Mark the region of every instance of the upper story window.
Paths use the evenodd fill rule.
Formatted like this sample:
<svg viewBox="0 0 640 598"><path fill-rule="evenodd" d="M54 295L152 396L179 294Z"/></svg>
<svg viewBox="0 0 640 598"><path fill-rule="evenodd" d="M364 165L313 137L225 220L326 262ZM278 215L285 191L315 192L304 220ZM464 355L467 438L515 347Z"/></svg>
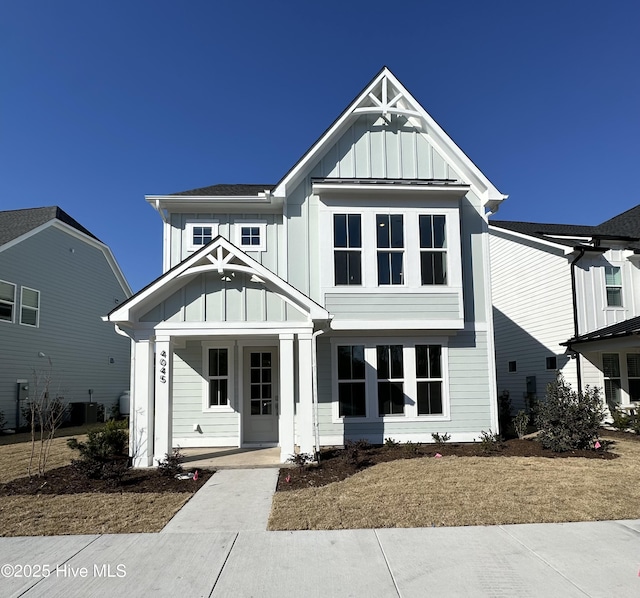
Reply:
<svg viewBox="0 0 640 598"><path fill-rule="evenodd" d="M250 221L238 221L235 223L236 231L236 244L245 251L266 251L266 222Z"/></svg>
<svg viewBox="0 0 640 598"><path fill-rule="evenodd" d="M420 259L421 285L443 285L447 284L447 264L446 241L446 220L444 215L419 215Z"/></svg>
<svg viewBox="0 0 640 598"><path fill-rule="evenodd" d="M39 291L25 287L22 287L21 292L21 304L20 323L28 326L39 327L40 294Z"/></svg>
<svg viewBox="0 0 640 598"><path fill-rule="evenodd" d="M362 253L361 220L361 214L334 214L333 221L334 255L334 267L335 285L362 285Z"/></svg>
<svg viewBox="0 0 640 598"><path fill-rule="evenodd" d="M621 268L614 266L605 266L605 282L606 290L607 306L612 307L622 307L622 291Z"/></svg>
<svg viewBox="0 0 640 598"><path fill-rule="evenodd" d="M189 250L197 250L211 242L218 234L218 223L205 221L199 222L195 221L187 223L186 227L187 241L187 246Z"/></svg>
<svg viewBox="0 0 640 598"><path fill-rule="evenodd" d="M378 285L404 285L404 227L402 214L376 214L376 233L377 247Z"/></svg>
<svg viewBox="0 0 640 598"><path fill-rule="evenodd" d="M0 321L14 322L14 317L16 289L16 284L3 281L0 281Z"/></svg>

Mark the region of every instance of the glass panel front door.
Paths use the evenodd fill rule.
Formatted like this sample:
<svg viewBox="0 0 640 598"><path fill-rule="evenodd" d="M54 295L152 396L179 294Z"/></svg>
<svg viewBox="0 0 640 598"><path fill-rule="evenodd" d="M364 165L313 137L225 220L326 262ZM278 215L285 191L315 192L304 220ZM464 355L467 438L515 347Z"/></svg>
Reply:
<svg viewBox="0 0 640 598"><path fill-rule="evenodd" d="M245 443L276 443L278 439L278 378L277 349L273 347L246 347L244 353L244 377L245 381L243 423L243 438Z"/></svg>

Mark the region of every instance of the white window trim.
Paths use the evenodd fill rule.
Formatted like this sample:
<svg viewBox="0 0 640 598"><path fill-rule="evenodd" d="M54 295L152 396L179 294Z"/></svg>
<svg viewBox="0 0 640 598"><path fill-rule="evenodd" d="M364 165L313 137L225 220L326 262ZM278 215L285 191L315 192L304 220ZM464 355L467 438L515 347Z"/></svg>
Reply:
<svg viewBox="0 0 640 598"><path fill-rule="evenodd" d="M360 247L336 247L334 234L335 220L334 216L339 215L356 215L361 216L359 212L337 210L332 212L330 217L331 221L330 228L331 266L331 282L333 287L337 289L349 289L349 290L366 288L365 273L363 266L363 255L364 251L362 233L362 225L363 227L362 217L360 219ZM358 252L360 259L360 284L355 284L337 285L335 282L335 256L336 252ZM348 217L347 219L347 230L348 228Z"/></svg>
<svg viewBox="0 0 640 598"><path fill-rule="evenodd" d="M267 250L266 242L267 232L267 222L260 220L235 220L234 225L235 234L234 236L235 244L244 251L248 253L253 252L263 252ZM247 226L259 228L260 242L258 245L242 245L242 228Z"/></svg>
<svg viewBox="0 0 640 598"><path fill-rule="evenodd" d="M26 326L34 328L39 328L40 313L41 305L41 295L40 291L29 287L22 286L20 296L20 324ZM36 293L38 298L38 307L34 308L31 306L23 306L23 295L25 290L31 291ZM29 310L35 310L36 314L36 324L34 325L26 323L22 321L22 311L23 307Z"/></svg>
<svg viewBox="0 0 640 598"><path fill-rule="evenodd" d="M364 207L354 202L345 201L343 205L320 205L320 256L332 256L321 260L321 282L323 293L369 293L373 292L388 293L403 293L407 291L438 294L456 292L462 294L462 257L460 223L460 215L458 207L412 207L400 206L396 208L368 206ZM335 285L335 278L333 254L333 214L355 214L361 214L361 234L362 240L361 259L362 285ZM404 280L402 285L378 285L377 259L376 214L402 214L404 230L403 266ZM447 285L422 285L420 264L419 215L444 215L446 219L446 235Z"/></svg>
<svg viewBox="0 0 640 598"><path fill-rule="evenodd" d="M1 303L6 304L10 304L12 308L11 313L11 320L6 320L2 319L0 322L9 323L15 323L16 319L16 306L17 308L16 299L17 285L8 281L0 280L0 282L7 284L13 287L13 300L11 303L4 300L0 300Z"/></svg>
<svg viewBox="0 0 640 598"><path fill-rule="evenodd" d="M332 423L354 423L429 422L450 421L449 364L448 337L413 336L401 337L331 337L332 405ZM339 417L337 358L337 346L365 345L365 361L366 417ZM376 349L378 345L403 345L404 393L407 398L404 415L401 414L378 416L377 377L377 360ZM417 415L417 387L415 349L415 345L441 345L442 391L443 414L439 415Z"/></svg>
<svg viewBox="0 0 640 598"><path fill-rule="evenodd" d="M602 268L603 284L603 305L605 310L621 310L625 309L625 299L623 275L624 271L622 264L616 263L608 263ZM620 285L607 285L606 270L608 268L618 268L620 276ZM608 304L608 296L607 289L609 288L620 288L620 295L621 305L617 306Z"/></svg>
<svg viewBox="0 0 640 598"><path fill-rule="evenodd" d="M236 373L235 369L234 348L234 343L214 342L202 344L202 410L204 413L221 412L229 413L234 411L233 404L234 400L235 378ZM209 349L227 349L228 361L228 383L227 387L229 400L227 405L219 405L209 406Z"/></svg>
<svg viewBox="0 0 640 598"><path fill-rule="evenodd" d="M186 245L187 251L192 252L196 251L205 246L203 245L196 245L193 243L194 227L212 227L212 241L219 233L219 222L215 220L190 220L185 223Z"/></svg>

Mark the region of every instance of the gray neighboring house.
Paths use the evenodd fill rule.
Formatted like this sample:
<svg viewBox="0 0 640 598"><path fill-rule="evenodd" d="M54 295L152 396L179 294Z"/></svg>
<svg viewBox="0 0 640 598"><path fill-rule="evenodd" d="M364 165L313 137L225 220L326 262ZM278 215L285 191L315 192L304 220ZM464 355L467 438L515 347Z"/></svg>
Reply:
<svg viewBox="0 0 640 598"><path fill-rule="evenodd" d="M130 368L130 341L116 333L111 325L102 321L101 316L131 296L131 290L110 249L89 231L57 206L0 212L0 364L0 410L4 413L7 428L16 427L19 411L18 402L27 403L30 391L34 391L35 372L42 373L49 369L50 358L53 372L51 390L64 398L65 402L94 402L104 404L107 412L129 386Z"/></svg>

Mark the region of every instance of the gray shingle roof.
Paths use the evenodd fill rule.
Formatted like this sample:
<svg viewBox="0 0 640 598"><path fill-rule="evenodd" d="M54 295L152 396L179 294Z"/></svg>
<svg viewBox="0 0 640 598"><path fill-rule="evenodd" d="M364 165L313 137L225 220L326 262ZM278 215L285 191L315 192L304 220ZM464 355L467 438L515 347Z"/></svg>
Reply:
<svg viewBox="0 0 640 598"><path fill-rule="evenodd" d="M60 208L56 206L46 207L4 211L0 212L0 245L7 243L16 238L54 219L56 219L99 241L99 239L79 223Z"/></svg>
<svg viewBox="0 0 640 598"><path fill-rule="evenodd" d="M640 238L640 204L604 222L598 226L598 235L611 235L628 237L638 239Z"/></svg>
<svg viewBox="0 0 640 598"><path fill-rule="evenodd" d="M607 327L577 336L570 339L564 343L560 343L564 346L580 342L584 342L604 340L637 334L640 334L640 317L634 317Z"/></svg>
<svg viewBox="0 0 640 598"><path fill-rule="evenodd" d="M276 186L271 184L264 185L256 184L218 184L216 185L169 194L173 196L251 196L256 195L267 190L271 190Z"/></svg>

